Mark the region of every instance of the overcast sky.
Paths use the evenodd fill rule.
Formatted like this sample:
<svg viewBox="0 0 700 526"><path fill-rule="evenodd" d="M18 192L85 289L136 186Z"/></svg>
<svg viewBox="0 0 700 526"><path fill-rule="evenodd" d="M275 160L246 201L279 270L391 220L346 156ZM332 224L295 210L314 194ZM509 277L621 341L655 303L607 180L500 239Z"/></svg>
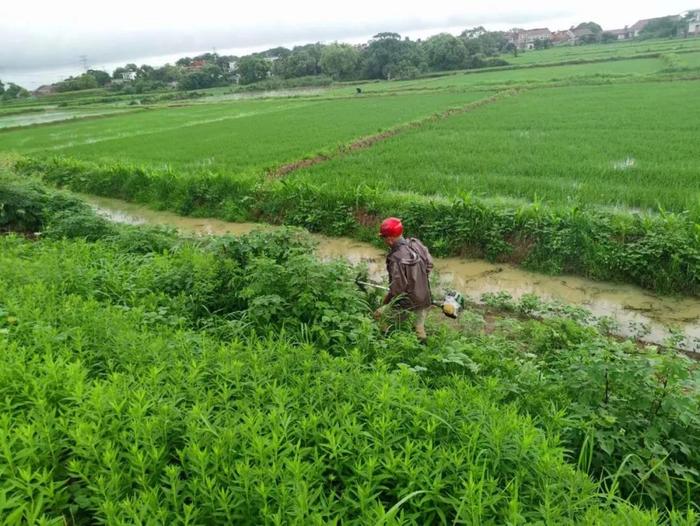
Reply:
<svg viewBox="0 0 700 526"><path fill-rule="evenodd" d="M361 42L379 31L394 31L414 38L423 37L442 31L457 33L467 27L482 25L491 30L501 30L513 27L544 27L563 29L583 21L593 20L610 29L631 25L638 19L679 13L697 6L687 3L700 0L622 0L565 0L533 2L518 0L500 0L494 7L494 2L485 0L433 0L420 2L411 0L298 0L247 2L204 0L183 3L161 0L123 0L109 3L92 0L35 0L31 2L4 1L0 13L0 80L17 82L31 88L81 71L81 56L86 56L89 67L110 69L127 62L148 63L159 66L182 55L213 50L234 54L242 54L275 46L320 41Z"/></svg>

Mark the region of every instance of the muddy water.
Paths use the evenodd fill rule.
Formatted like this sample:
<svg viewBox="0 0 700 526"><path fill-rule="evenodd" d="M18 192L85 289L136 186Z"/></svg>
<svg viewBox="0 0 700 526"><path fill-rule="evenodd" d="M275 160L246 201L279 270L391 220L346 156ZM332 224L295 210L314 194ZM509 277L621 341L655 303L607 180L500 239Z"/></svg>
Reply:
<svg viewBox="0 0 700 526"><path fill-rule="evenodd" d="M325 92L326 88L300 88L296 89L285 89L254 92L231 93L206 97L202 102L214 102L236 100L245 100L267 98L309 97L317 96Z"/></svg>
<svg viewBox="0 0 700 526"><path fill-rule="evenodd" d="M700 299L659 296L635 286L599 282L573 276L550 276L527 271L510 265L489 263L485 261L456 258L436 258L435 265L442 287L457 289L472 301L478 302L484 293L506 292L516 298L531 292L542 298L585 308L597 317L608 316L617 321L620 336L636 336L642 324L650 331L643 339L652 343L662 343L669 335L669 327L680 329L686 338L681 347L687 350L700 351ZM233 223L215 219L186 217L167 212L156 211L124 201L90 196L83 196L98 212L114 221L135 224L150 224L171 226L183 232L206 235L245 234L257 229L269 229L277 227L255 223ZM313 235L319 242L317 253L322 259L342 258L353 264L365 264L376 280L384 277L384 251L369 244L346 238L331 238L319 235Z"/></svg>
<svg viewBox="0 0 700 526"><path fill-rule="evenodd" d="M124 112L126 110L112 109L101 109L99 110L84 110L48 111L40 113L29 113L5 116L0 118L0 129L7 128L20 127L69 120L106 115Z"/></svg>

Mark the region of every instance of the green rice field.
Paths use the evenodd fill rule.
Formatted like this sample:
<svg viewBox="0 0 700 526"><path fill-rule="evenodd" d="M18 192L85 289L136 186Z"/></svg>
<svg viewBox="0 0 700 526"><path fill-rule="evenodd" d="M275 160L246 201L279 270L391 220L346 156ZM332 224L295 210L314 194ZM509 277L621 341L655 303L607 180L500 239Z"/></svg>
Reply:
<svg viewBox="0 0 700 526"><path fill-rule="evenodd" d="M367 93L391 91L414 90L457 89L496 86L505 87L513 85L562 81L572 83L603 77L619 78L641 76L656 73L664 68L664 62L659 58L643 58L588 64L558 65L547 67L541 67L495 70L474 70L470 72L409 81L370 83L359 86ZM349 88L342 92L349 93Z"/></svg>
<svg viewBox="0 0 700 526"><path fill-rule="evenodd" d="M583 46L569 46L555 47L543 50L536 50L520 53L516 58L512 54L501 57L513 64L521 65L532 64L546 64L566 61L585 60L601 60L639 55L666 53L679 53L700 51L700 40L696 39L667 39L659 40L617 42L613 44L595 44Z"/></svg>
<svg viewBox="0 0 700 526"><path fill-rule="evenodd" d="M215 167L238 173L254 168L261 169L324 150L365 135L380 132L400 123L413 120L454 107L460 107L488 96L485 92L463 93L444 92L428 97L417 95L382 97L362 97L339 100L267 100L195 105L191 107L156 109L123 116L0 132L0 150L36 155L58 155L108 162L128 162L175 166L182 168Z"/></svg>
<svg viewBox="0 0 700 526"><path fill-rule="evenodd" d="M349 189L361 185L426 194L454 195L471 192L486 196L504 196L530 200L537 198L559 203L591 203L653 208L658 205L678 211L700 207L700 175L697 152L700 136L700 103L700 90L697 82L675 82L552 88L527 91L473 111L402 134L370 149L353 153L292 175L300 180L344 186Z"/></svg>

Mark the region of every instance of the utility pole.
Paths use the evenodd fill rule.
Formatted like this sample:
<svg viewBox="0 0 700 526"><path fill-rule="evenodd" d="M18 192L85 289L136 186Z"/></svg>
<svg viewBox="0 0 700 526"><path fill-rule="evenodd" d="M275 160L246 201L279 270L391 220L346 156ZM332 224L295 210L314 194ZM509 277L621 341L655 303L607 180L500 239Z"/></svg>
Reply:
<svg viewBox="0 0 700 526"><path fill-rule="evenodd" d="M85 72L86 71L88 70L88 59L87 55L80 55L80 61Z"/></svg>

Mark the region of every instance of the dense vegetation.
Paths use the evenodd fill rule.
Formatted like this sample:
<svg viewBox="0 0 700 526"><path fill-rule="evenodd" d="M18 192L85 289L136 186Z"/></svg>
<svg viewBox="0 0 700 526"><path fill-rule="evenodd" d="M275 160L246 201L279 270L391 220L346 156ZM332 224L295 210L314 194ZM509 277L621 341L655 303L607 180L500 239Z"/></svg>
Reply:
<svg viewBox="0 0 700 526"><path fill-rule="evenodd" d="M275 223L303 226L311 230L332 235L349 235L373 240L377 218L390 213L400 215L413 232L430 244L437 255L461 254L517 263L553 273L568 272L609 280L630 281L651 289L696 294L700 291L700 248L696 223L685 215L667 214L651 216L604 212L582 207L552 208L534 204L500 204L468 196L460 198L427 198L399 192L381 192L365 187L349 192L342 187L324 184L317 185L284 181L261 186L253 179L244 179L215 174L182 177L170 171L151 170L127 165L100 166L57 159L47 163L27 161L20 163L23 172L39 175L49 182L79 191L136 201L186 214L220 217L231 220L264 220Z"/></svg>
<svg viewBox="0 0 700 526"><path fill-rule="evenodd" d="M0 80L0 101L9 101L19 99L23 99L29 97L29 93L27 90L16 84L11 82L6 85Z"/></svg>
<svg viewBox="0 0 700 526"><path fill-rule="evenodd" d="M0 150L32 156L19 162L23 171L76 190L127 199L183 213L296 225L324 233L368 237L381 215L403 215L410 227L440 254L469 255L516 263L549 272L572 272L596 278L632 282L654 290L698 294L700 265L699 207L694 145L698 132L697 105L693 104L700 65L697 39L549 49L525 54L541 58L524 61L514 68L436 76L409 81L338 85L289 99L287 92L264 100L225 100L234 93L212 92L200 102L164 108L165 100L129 113L0 132ZM83 96L57 95L61 103L81 105L65 114L125 110L126 101L95 105L99 91ZM54 118L29 105L8 108L30 112L4 116L11 123Z"/></svg>
<svg viewBox="0 0 700 526"><path fill-rule="evenodd" d="M236 238L187 240L165 230L111 225L70 195L49 190L35 179L1 172L0 228L36 237L0 236L0 399L2 404L0 462L0 512L7 524L188 523L402 524L467 523L696 524L699 481L700 396L696 366L686 358L616 341L565 316L541 321L526 319L534 300L513 304L496 297L492 301L525 317L507 319L486 335L478 312L469 314L463 326L441 326L433 319L430 344L423 348L409 331L381 334L369 315L376 298L359 293L345 264L316 262L308 239L299 231L281 231Z"/></svg>

